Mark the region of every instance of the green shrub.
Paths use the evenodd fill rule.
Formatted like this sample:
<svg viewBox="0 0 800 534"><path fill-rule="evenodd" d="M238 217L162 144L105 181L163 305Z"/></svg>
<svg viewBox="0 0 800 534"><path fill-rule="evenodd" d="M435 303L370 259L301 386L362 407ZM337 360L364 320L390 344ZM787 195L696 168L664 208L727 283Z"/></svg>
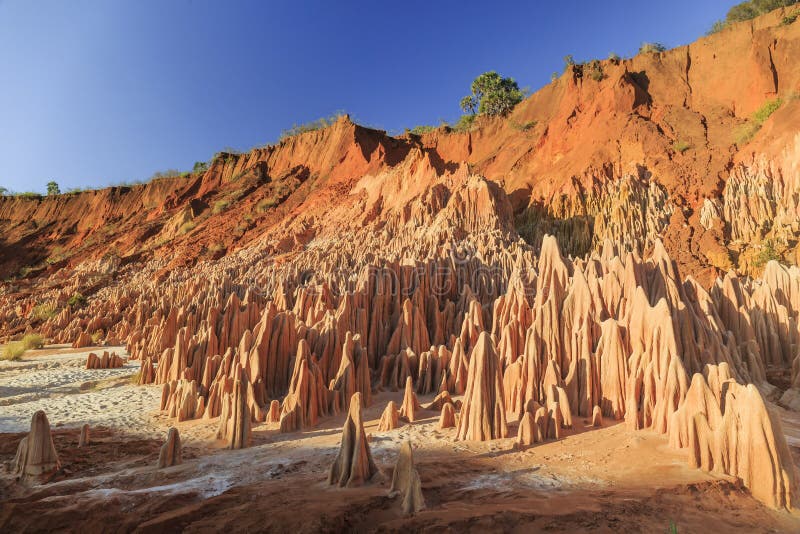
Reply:
<svg viewBox="0 0 800 534"><path fill-rule="evenodd" d="M104 332L101 330L96 330L91 336L92 341L94 345L99 345L102 341L104 338Z"/></svg>
<svg viewBox="0 0 800 534"><path fill-rule="evenodd" d="M201 174L207 171L209 167L209 166L208 162L204 162L198 161L196 162L195 162L193 167L192 172L199 174Z"/></svg>
<svg viewBox="0 0 800 534"><path fill-rule="evenodd" d="M258 202L256 206L256 210L260 213L264 213L280 204L280 202L277 198L271 197L262 200Z"/></svg>
<svg viewBox="0 0 800 534"><path fill-rule="evenodd" d="M410 129L410 133L416 135L422 135L436 130L436 126L424 125L420 125Z"/></svg>
<svg viewBox="0 0 800 534"><path fill-rule="evenodd" d="M551 72L551 83L555 83L558 79L559 76L557 72L553 72L552 74Z"/></svg>
<svg viewBox="0 0 800 534"><path fill-rule="evenodd" d="M473 114L468 114L466 115L462 115L460 119L457 122L450 126L453 131L460 132L466 132L471 131L474 126L475 120L477 116Z"/></svg>
<svg viewBox="0 0 800 534"><path fill-rule="evenodd" d="M49 181L46 186L47 188L47 195L49 196L54 195L58 195L61 193L59 185L54 181Z"/></svg>
<svg viewBox="0 0 800 534"><path fill-rule="evenodd" d="M0 196L6 196L10 195L10 191L7 188L0 186Z"/></svg>
<svg viewBox="0 0 800 534"><path fill-rule="evenodd" d="M186 234L190 232L196 227L196 223L193 221L187 221L180 227L179 232L181 235Z"/></svg>
<svg viewBox="0 0 800 534"><path fill-rule="evenodd" d="M26 350L23 345L22 341L17 341L8 343L3 349L2 358L4 360L14 361L19 360Z"/></svg>
<svg viewBox="0 0 800 534"><path fill-rule="evenodd" d="M664 52L667 50L666 46L660 43L656 42L643 42L639 49L639 53L659 53Z"/></svg>
<svg viewBox="0 0 800 534"><path fill-rule="evenodd" d="M609 53L609 54L607 59L613 62L619 62L621 59L621 57L615 53L613 52Z"/></svg>
<svg viewBox="0 0 800 534"><path fill-rule="evenodd" d="M282 132L279 140L281 141L300 134L318 130L326 128L332 125L341 117L346 114L344 111L339 111L327 117L323 117L303 124L295 124L290 128Z"/></svg>
<svg viewBox="0 0 800 534"><path fill-rule="evenodd" d="M778 8L790 6L796 4L799 0L747 0L730 8L726 17L726 22L739 22L749 20Z"/></svg>
<svg viewBox="0 0 800 534"><path fill-rule="evenodd" d="M34 192L21 192L14 195L18 197L26 199L41 199L42 195L38 193Z"/></svg>
<svg viewBox="0 0 800 534"><path fill-rule="evenodd" d="M23 347L27 350L32 349L40 349L44 347L44 338L40 335L36 333L32 333L24 336L22 340Z"/></svg>
<svg viewBox="0 0 800 534"><path fill-rule="evenodd" d="M796 12L788 16L783 17L781 21L781 25L783 26L787 26L793 24L797 19L799 15L800 17L800 12Z"/></svg>
<svg viewBox="0 0 800 534"><path fill-rule="evenodd" d="M780 261L781 257L777 250L776 250L774 241L771 239L764 240L764 242L759 253L754 261L754 266L758 267L762 267L772 260Z"/></svg>
<svg viewBox="0 0 800 534"><path fill-rule="evenodd" d="M519 103L525 98L525 91L521 90L515 80L509 77L501 77L496 71L489 71L478 76L471 84L471 94L463 98L460 103L462 110L469 113L494 116L499 115L505 116Z"/></svg>
<svg viewBox="0 0 800 534"><path fill-rule="evenodd" d="M711 27L706 33L707 36L712 35L721 31L727 27L727 23L722 20L718 20L713 23Z"/></svg>
<svg viewBox="0 0 800 534"><path fill-rule="evenodd" d="M539 123L535 120L533 120L522 123L515 121L511 121L511 126L515 129L519 131L527 131L535 127Z"/></svg>
<svg viewBox="0 0 800 534"><path fill-rule="evenodd" d="M673 144L673 149L677 152L683 153L684 152L690 148L691 148L691 146L687 141L681 140L676 140Z"/></svg>
<svg viewBox="0 0 800 534"><path fill-rule="evenodd" d="M596 60L589 61L588 67L589 77L595 81L601 81L605 76L600 61Z"/></svg>
<svg viewBox="0 0 800 534"><path fill-rule="evenodd" d="M783 103L782 99L776 97L776 99L769 101L764 104L755 112L753 116L753 120L760 125L768 119L776 110L780 108Z"/></svg>
<svg viewBox="0 0 800 534"><path fill-rule="evenodd" d="M750 120L737 128L734 133L734 138L737 145L742 145L748 143L755 135L759 131L763 124L783 103L782 99L776 98L765 103L754 113Z"/></svg>
<svg viewBox="0 0 800 534"><path fill-rule="evenodd" d="M37 305L32 309L29 317L40 321L44 321L53 317L57 315L58 311L56 306L52 303L42 303Z"/></svg>
<svg viewBox="0 0 800 534"><path fill-rule="evenodd" d="M167 178L171 178L180 177L182 174L180 170L174 169L168 169L168 170L156 172L150 177L150 181L155 180Z"/></svg>
<svg viewBox="0 0 800 534"><path fill-rule="evenodd" d="M80 293L74 293L68 300L68 306L71 308L79 308L84 306L86 302L86 298Z"/></svg>
<svg viewBox="0 0 800 534"><path fill-rule="evenodd" d="M573 55L569 54L563 57L564 65L564 71L567 71L568 69L576 64Z"/></svg>
<svg viewBox="0 0 800 534"><path fill-rule="evenodd" d="M223 212L229 207L230 203L228 200L222 200L215 202L215 203L212 210L213 214L219 214Z"/></svg>

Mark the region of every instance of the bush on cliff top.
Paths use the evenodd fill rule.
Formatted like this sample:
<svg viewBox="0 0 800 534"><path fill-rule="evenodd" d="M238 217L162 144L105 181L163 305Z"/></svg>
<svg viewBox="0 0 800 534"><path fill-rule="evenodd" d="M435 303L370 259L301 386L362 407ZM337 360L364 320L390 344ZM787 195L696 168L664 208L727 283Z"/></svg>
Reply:
<svg viewBox="0 0 800 534"><path fill-rule="evenodd" d="M797 4L799 0L747 0L731 7L726 16L725 20L719 20L715 22L707 33L707 35L719 32L732 23L750 20L773 10L784 7L788 7ZM791 19L791 17L784 17L784 24L786 24L786 19ZM793 20L787 23L791 24Z"/></svg>

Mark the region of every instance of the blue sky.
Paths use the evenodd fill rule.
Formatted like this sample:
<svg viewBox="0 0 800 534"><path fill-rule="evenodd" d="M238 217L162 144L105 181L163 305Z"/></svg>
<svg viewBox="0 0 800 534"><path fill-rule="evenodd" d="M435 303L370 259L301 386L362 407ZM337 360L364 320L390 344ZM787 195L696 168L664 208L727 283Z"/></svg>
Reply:
<svg viewBox="0 0 800 534"><path fill-rule="evenodd" d="M205 0L68 1L0 0L0 186L17 191L42 191L52 178L65 189L144 179L169 168L184 170L227 146L243 150L277 140L282 129L345 109L359 122L391 131L458 118L460 98L468 93L470 81L483 71L495 70L534 90L549 82L551 72L562 69L564 54L573 54L577 61L606 56L612 51L623 56L633 55L642 41L659 41L671 47L689 43L702 34L736 2L719 0L579 1L575 0L515 2L429 1L214 2Z"/></svg>

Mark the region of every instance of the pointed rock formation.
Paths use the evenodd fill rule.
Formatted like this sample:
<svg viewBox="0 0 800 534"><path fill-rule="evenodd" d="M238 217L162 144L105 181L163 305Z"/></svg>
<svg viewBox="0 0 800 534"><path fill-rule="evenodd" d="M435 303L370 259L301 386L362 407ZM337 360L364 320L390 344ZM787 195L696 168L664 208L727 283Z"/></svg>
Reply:
<svg viewBox="0 0 800 534"><path fill-rule="evenodd" d="M456 440L467 440L484 441L508 437L508 432L504 404L503 383L499 360L492 342L487 332L482 332L478 338L471 356L466 388L456 436Z"/></svg>
<svg viewBox="0 0 800 534"><path fill-rule="evenodd" d="M39 410L33 415L29 434L20 441L14 462L15 472L19 477L37 477L49 474L59 469L61 465L52 438L49 421L44 411Z"/></svg>
<svg viewBox="0 0 800 534"><path fill-rule="evenodd" d="M603 427L603 420L602 411L600 406L595 405L592 412L591 425L593 427Z"/></svg>
<svg viewBox="0 0 800 534"><path fill-rule="evenodd" d="M412 378L409 376L406 380L406 382L403 401L400 410L400 416L406 419L410 422L414 422L417 417L417 413L421 408L421 406L414 391Z"/></svg>
<svg viewBox="0 0 800 534"><path fill-rule="evenodd" d="M247 405L247 381L246 377L242 371L240 377L233 381L231 391L225 393L222 403L222 411L216 438L227 440L229 449L237 449L249 447L251 428L250 411Z"/></svg>
<svg viewBox="0 0 800 534"><path fill-rule="evenodd" d="M393 473L391 487L389 493L389 497L402 496L402 510L405 515L413 514L425 508L425 503L421 488L421 483L418 472L415 468L413 458L413 453L410 441L406 441L401 445L400 452Z"/></svg>
<svg viewBox="0 0 800 534"><path fill-rule="evenodd" d="M442 407L440 416L437 427L440 429L444 429L451 428L456 426L456 422L454 406L452 403L445 403Z"/></svg>
<svg viewBox="0 0 800 534"><path fill-rule="evenodd" d="M389 401L385 409L382 414L378 427L378 431L384 432L396 429L399 424L399 415L396 403L393 401Z"/></svg>
<svg viewBox="0 0 800 534"><path fill-rule="evenodd" d="M341 487L351 487L361 485L371 480L378 470L372 458L362 420L362 401L360 392L356 392L350 400L348 415L343 427L341 444L339 452L329 472L328 481L329 485L337 485Z"/></svg>
<svg viewBox="0 0 800 534"><path fill-rule="evenodd" d="M537 430L533 416L530 412L526 411L520 421L518 430L517 445L521 450L537 442Z"/></svg>
<svg viewBox="0 0 800 534"><path fill-rule="evenodd" d="M182 449L181 440L177 428L171 427L168 432L167 439L165 443L161 447L158 460L158 469L174 466L182 463Z"/></svg>

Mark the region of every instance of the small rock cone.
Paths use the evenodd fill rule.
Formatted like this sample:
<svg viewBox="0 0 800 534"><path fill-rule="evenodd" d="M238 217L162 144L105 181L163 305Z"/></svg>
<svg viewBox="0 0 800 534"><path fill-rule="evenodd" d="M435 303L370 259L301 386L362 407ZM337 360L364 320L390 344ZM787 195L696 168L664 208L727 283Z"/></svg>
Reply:
<svg viewBox="0 0 800 534"><path fill-rule="evenodd" d="M451 403L445 403L442 407L440 416L438 424L438 429L444 429L451 428L456 426L455 414L454 405Z"/></svg>
<svg viewBox="0 0 800 534"><path fill-rule="evenodd" d="M390 401L383 412L378 427L378 431L388 431L396 429L399 424L399 415L396 403L394 401Z"/></svg>
<svg viewBox="0 0 800 534"><path fill-rule="evenodd" d="M537 432L538 428L534 421L533 415L530 412L526 411L520 421L518 431L517 443L520 449L524 449L526 447L536 443Z"/></svg>
<svg viewBox="0 0 800 534"><path fill-rule="evenodd" d="M594 427L603 427L603 421L602 410L599 405L595 405L593 409L592 415L591 426Z"/></svg>
<svg viewBox="0 0 800 534"><path fill-rule="evenodd" d="M330 485L337 485L341 487L351 487L361 485L370 480L378 471L371 454L364 429L361 411L362 407L361 392L356 392L350 400L348 416L343 427L341 446L336 459L332 465L329 474L328 481Z"/></svg>
<svg viewBox="0 0 800 534"><path fill-rule="evenodd" d="M38 476L47 474L60 468L60 462L53 441L48 420L44 411L39 410L32 417L30 433L19 443L15 459L15 472L21 476Z"/></svg>
<svg viewBox="0 0 800 534"><path fill-rule="evenodd" d="M403 513L407 515L413 514L425 508L425 504L424 497L421 490L421 482L417 471L414 466L412 447L410 441L405 441L401 447L397 462L394 469L392 481L389 496L392 497L399 495L403 495L402 507Z"/></svg>
<svg viewBox="0 0 800 534"><path fill-rule="evenodd" d="M421 408L413 388L413 382L411 377L407 377L403 402L400 409L400 416L405 418L410 422L414 422L416 419L416 414Z"/></svg>
<svg viewBox="0 0 800 534"><path fill-rule="evenodd" d="M280 421L281 409L280 402L275 399L271 401L267 416L266 422L271 423L276 423Z"/></svg>
<svg viewBox="0 0 800 534"><path fill-rule="evenodd" d="M178 430L174 427L171 427L168 432L167 439L160 449L158 464L159 469L181 464L182 462L182 448L181 441Z"/></svg>

